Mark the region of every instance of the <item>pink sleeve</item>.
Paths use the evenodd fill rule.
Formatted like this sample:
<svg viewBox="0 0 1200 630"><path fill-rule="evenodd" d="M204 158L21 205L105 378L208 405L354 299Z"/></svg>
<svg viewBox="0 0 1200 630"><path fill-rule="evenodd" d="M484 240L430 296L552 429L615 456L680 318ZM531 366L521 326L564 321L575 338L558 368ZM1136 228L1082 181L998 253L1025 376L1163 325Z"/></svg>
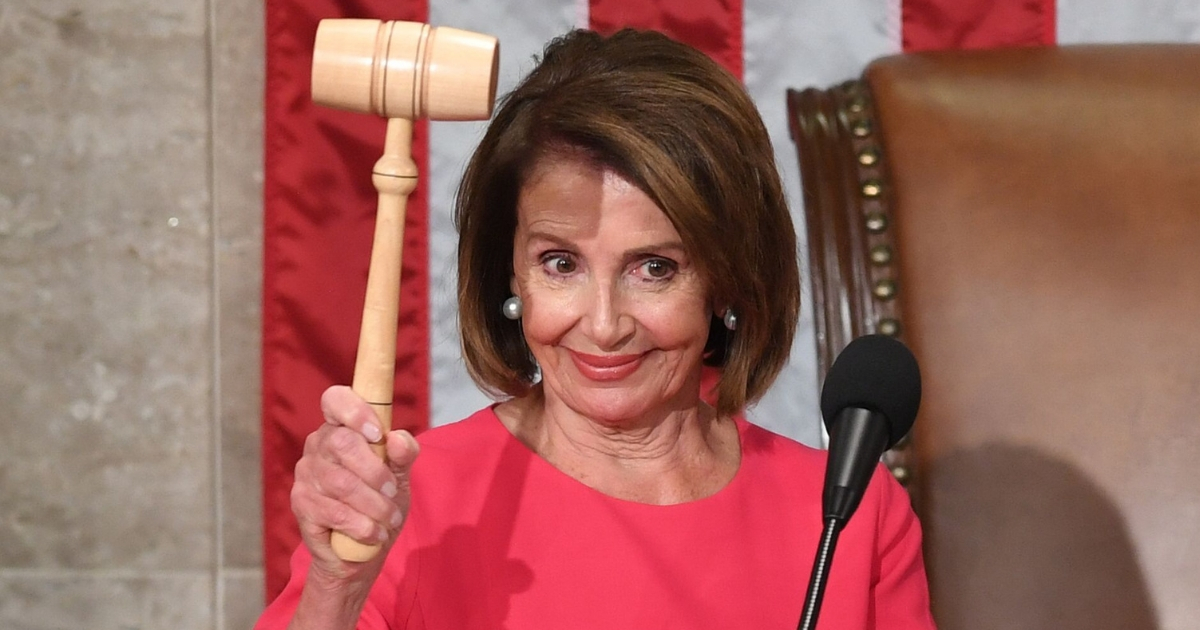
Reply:
<svg viewBox="0 0 1200 630"><path fill-rule="evenodd" d="M873 602L875 614L875 627L881 630L931 630L936 628L931 612L928 585L923 558L921 526L912 508L909 496L882 464L874 482L882 486L878 528L878 571L873 588Z"/></svg>
<svg viewBox="0 0 1200 630"><path fill-rule="evenodd" d="M398 585L403 577L395 574L396 564L397 549L393 548L381 574L377 579L365 604L356 628L360 630L399 630L403 625L392 626L383 611L396 610L398 606L411 605L411 600L403 595L414 595L401 590ZM294 552L290 563L291 573L288 583L278 597L270 603L256 624L253 630L286 630L297 608L311 561L311 557L307 549L302 545ZM409 600L403 603L399 600Z"/></svg>

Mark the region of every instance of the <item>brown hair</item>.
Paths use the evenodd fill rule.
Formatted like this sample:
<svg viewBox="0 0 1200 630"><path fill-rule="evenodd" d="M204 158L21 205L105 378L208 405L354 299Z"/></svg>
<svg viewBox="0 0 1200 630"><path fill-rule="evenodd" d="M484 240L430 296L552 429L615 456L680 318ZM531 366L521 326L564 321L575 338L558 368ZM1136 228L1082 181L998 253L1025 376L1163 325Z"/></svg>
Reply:
<svg viewBox="0 0 1200 630"><path fill-rule="evenodd" d="M797 320L800 299L795 234L775 164L769 137L754 105L737 80L703 53L656 33L624 29L609 37L578 29L549 43L538 66L503 101L468 165L458 193L455 220L460 233L458 291L464 357L470 374L480 386L494 394L525 395L537 373L518 324L503 317L500 306L509 295L519 190L539 159L565 147L577 148L638 186L667 214L706 281L713 303L732 307L738 318L737 331L729 332L718 317L713 317L704 362L724 367L717 388L717 410L726 415L761 397L787 360Z"/></svg>

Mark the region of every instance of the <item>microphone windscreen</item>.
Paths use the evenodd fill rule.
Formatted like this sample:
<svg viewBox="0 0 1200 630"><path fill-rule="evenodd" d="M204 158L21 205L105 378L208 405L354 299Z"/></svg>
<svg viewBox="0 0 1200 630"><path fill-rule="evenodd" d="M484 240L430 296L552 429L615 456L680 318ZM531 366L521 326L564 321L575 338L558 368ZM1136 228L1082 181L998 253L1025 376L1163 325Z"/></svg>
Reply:
<svg viewBox="0 0 1200 630"><path fill-rule="evenodd" d="M822 389L820 405L827 431L845 408L860 408L882 413L889 420L889 440L886 448L890 448L907 434L915 420L921 397L920 374L916 359L906 346L894 338L882 335L867 335L854 340L840 353L828 372Z"/></svg>

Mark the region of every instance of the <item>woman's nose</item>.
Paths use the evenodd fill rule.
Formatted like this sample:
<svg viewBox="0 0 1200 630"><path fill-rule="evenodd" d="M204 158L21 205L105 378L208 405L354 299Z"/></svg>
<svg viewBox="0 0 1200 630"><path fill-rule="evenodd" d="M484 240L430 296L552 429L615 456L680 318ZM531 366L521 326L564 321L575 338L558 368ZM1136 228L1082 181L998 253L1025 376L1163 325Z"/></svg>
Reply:
<svg viewBox="0 0 1200 630"><path fill-rule="evenodd" d="M592 293L583 321L586 334L600 350L612 350L618 348L631 337L634 331L634 318L624 310L625 305L619 289L605 283L595 283L588 289Z"/></svg>

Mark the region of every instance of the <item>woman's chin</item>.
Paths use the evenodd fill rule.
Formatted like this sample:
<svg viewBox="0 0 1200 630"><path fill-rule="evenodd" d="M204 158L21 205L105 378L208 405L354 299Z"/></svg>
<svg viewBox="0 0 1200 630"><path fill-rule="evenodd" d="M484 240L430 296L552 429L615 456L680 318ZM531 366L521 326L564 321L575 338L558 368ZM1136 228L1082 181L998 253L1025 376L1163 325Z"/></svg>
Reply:
<svg viewBox="0 0 1200 630"><path fill-rule="evenodd" d="M615 427L640 423L647 418L661 415L666 412L678 409L680 405L678 396L667 396L666 389L659 387L650 388L642 387L614 387L610 385L602 387L576 387L560 396L564 403L575 412L600 425Z"/></svg>
<svg viewBox="0 0 1200 630"><path fill-rule="evenodd" d="M579 370L574 363L567 361L543 373L543 392L548 401L555 399L572 411L600 425L617 427L642 424L647 420L699 404L699 368L692 373L679 370L677 366L651 361L640 361L637 369L618 378L590 378L591 374Z"/></svg>
<svg viewBox="0 0 1200 630"><path fill-rule="evenodd" d="M618 404L606 403L592 405L586 404L578 405L574 410L594 423L605 426L616 427L626 426L635 423L649 412L650 408L643 404Z"/></svg>

